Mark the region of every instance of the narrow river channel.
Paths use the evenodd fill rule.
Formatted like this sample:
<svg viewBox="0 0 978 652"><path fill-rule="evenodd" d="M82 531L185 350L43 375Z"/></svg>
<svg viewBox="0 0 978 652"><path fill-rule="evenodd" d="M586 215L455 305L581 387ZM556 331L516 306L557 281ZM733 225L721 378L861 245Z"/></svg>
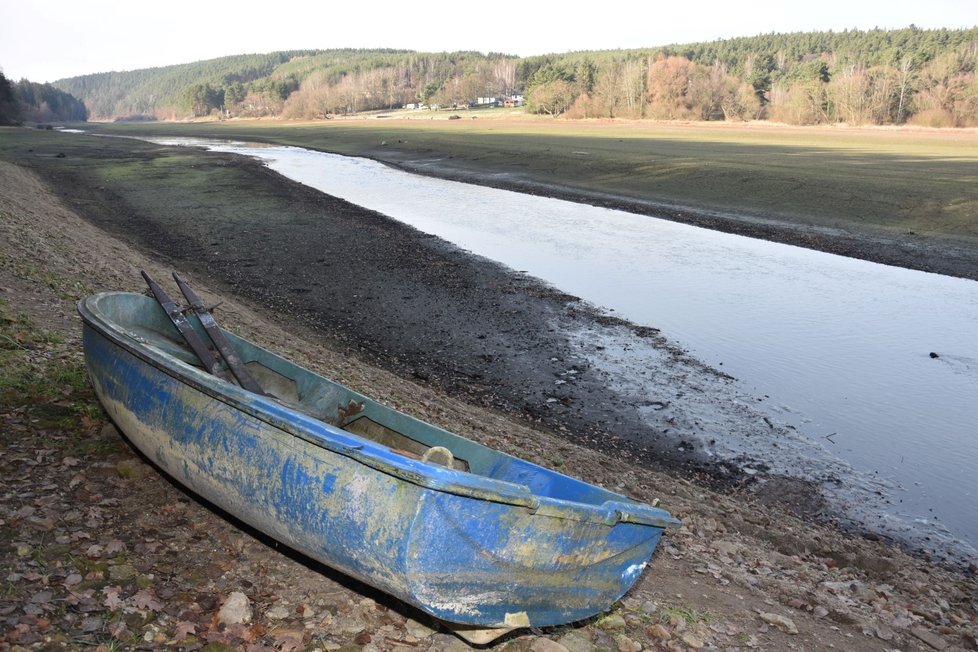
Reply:
<svg viewBox="0 0 978 652"><path fill-rule="evenodd" d="M529 274L631 322L656 328L703 361L737 378L745 392L763 399L758 405L775 419L795 427L822 456L840 459L887 496L884 518L923 537L957 542L970 555L978 544L978 523L974 506L978 490L978 352L978 282L908 270L693 227L634 214L405 173L373 161L292 148L178 139L153 139L160 144L197 145L256 157L284 176L404 222L475 253ZM720 442L717 455L741 452Z"/></svg>

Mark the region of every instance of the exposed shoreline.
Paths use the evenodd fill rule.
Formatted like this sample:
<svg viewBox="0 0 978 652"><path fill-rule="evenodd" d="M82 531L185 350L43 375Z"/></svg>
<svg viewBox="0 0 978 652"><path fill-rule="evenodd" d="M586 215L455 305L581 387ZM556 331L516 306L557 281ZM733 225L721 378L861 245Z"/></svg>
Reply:
<svg viewBox="0 0 978 652"><path fill-rule="evenodd" d="M78 204L78 210L96 225L129 241L147 253L168 259L175 268L204 277L263 311L276 314L304 336L340 347L398 375L436 387L455 397L497 410L581 444L720 489L738 488L812 519L836 521L855 532L870 531L922 553L950 560L964 556L944 534L873 516L879 498L872 485L774 419L730 377L692 357L653 328L635 326L545 284L392 219L288 180L249 157L159 146L140 141L98 138L59 143L63 159L34 147L27 160ZM614 387L600 361L605 341L648 352L643 363L649 384L636 396ZM101 159L165 171L103 186L97 175ZM757 453L738 454L735 460L719 459L708 450L725 439L754 443ZM99 148L91 166L84 164L93 139ZM841 481L843 489L829 496L822 489ZM804 471L790 460L802 455L807 460Z"/></svg>
<svg viewBox="0 0 978 652"><path fill-rule="evenodd" d="M767 496L735 482L718 494L682 477L703 481L694 463L684 472L652 470L629 450L599 445L598 430L577 429L574 402L559 409L560 419L506 398L527 395L526 387L497 394L485 374L497 352L487 330L535 329L550 338L521 348L516 362L495 358L500 374L517 374L507 364L529 365L568 353L567 342L550 331L551 323L612 329L631 328L614 320L603 322L573 300L531 281L475 262L437 240L283 180L266 169L218 155L200 156L193 173L210 180L203 192L180 189L174 180L99 183L81 150L55 160L58 150L35 146L20 162L24 170L0 164L6 185L0 194L3 228L2 299L67 333L70 352L77 323L71 301L58 293L106 290L142 290L137 270L144 266L159 279L170 269L188 267L206 299L226 302L218 315L225 325L304 364L425 419L519 455L647 500L657 499L684 519L684 530L670 536L624 609L627 636L657 650L657 639L648 632L649 602L713 612L715 628L695 626L689 631L719 647L745 644L740 633L759 638L759 649L822 649L831 642L838 649L871 650L898 645L903 649L929 649L928 634L964 646L978 634L973 607L978 599L974 570L952 571L909 557L887 542L856 537L796 516L808 505L807 488L772 485ZM219 198L207 200L225 174L249 180L249 198L264 209L277 205L296 237L277 249L262 239L259 259L245 251L222 263L215 250L235 251L238 232L209 240L208 221L230 219ZM437 320L417 326L423 354L401 358L391 348L384 322L392 310L407 314L444 312ZM710 383L696 398L712 405L725 403L725 377L672 351L673 382ZM325 581L313 569L292 568L277 575L275 591L295 603L306 590ZM332 216L337 243L302 242L302 217L312 210ZM326 274L335 279L344 257L375 262L375 280L358 275L330 288L314 285ZM277 272L288 283L280 288L256 285L265 273L260 258L292 264L292 273ZM774 610L797 623L800 636L764 626L756 613ZM301 274L304 245L334 264L312 276ZM170 155L156 147L126 153L127 162L162 165ZM585 623L574 630L601 647L603 627ZM739 412L723 417L739 427L764 427ZM466 348L455 328L470 329L481 348ZM551 384L557 368L544 367L537 382ZM678 625L669 627L679 648L696 646L682 641ZM793 495L804 500L797 506L768 499ZM633 335L654 344L659 334L649 330ZM195 205L193 221L181 221L187 203ZM422 294L429 287L443 288L444 297ZM257 559L270 554L260 547L245 554ZM391 303L385 306L377 288L388 288ZM676 407L694 415L701 408L691 403ZM374 302L384 310L354 315ZM433 359L430 352L436 343L447 354ZM357 612L374 632L381 624ZM500 315L504 322L485 323L485 314ZM238 206L232 212L247 223L250 216ZM397 334L406 350L412 341L407 333ZM482 303L482 312L466 313L466 307ZM434 343L442 319L448 331ZM342 589L358 601L356 587ZM142 505L143 519L157 517ZM559 640L564 630L544 635ZM370 327L377 336L360 337ZM426 264L419 270L418 251Z"/></svg>

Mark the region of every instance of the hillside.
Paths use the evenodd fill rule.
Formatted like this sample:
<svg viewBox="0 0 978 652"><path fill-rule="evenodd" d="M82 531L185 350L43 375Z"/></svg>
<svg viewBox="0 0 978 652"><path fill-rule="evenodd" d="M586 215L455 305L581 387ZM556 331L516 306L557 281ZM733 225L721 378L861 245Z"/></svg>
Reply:
<svg viewBox="0 0 978 652"><path fill-rule="evenodd" d="M905 29L777 34L632 50L578 52L521 58L497 53L460 52L424 53L400 50L307 50L233 56L182 65L123 72L108 72L61 80L54 85L83 101L93 119L113 119L136 116L160 119L177 119L214 114L226 117L278 116L288 118L315 119L374 110L389 110L411 104L456 109L512 98L533 112L583 118L641 118L699 120L746 120L763 118L795 124L844 122L851 124L901 124L907 122L929 126L978 126L978 27L959 30L924 30L911 26Z"/></svg>

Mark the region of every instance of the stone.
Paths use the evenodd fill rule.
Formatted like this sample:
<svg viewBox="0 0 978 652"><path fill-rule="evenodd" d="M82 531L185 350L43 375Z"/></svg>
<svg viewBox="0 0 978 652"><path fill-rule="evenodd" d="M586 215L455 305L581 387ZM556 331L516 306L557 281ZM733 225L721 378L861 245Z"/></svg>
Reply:
<svg viewBox="0 0 978 652"><path fill-rule="evenodd" d="M435 630L430 627L411 618L408 618L405 624L405 627L409 635L418 640L427 639L435 633Z"/></svg>
<svg viewBox="0 0 978 652"><path fill-rule="evenodd" d="M939 636L921 627L915 627L910 630L912 635L932 648L936 650L943 650L948 647L949 643Z"/></svg>
<svg viewBox="0 0 978 652"><path fill-rule="evenodd" d="M642 648L642 645L625 635L619 635L616 639L618 647L618 652L641 652Z"/></svg>
<svg viewBox="0 0 978 652"><path fill-rule="evenodd" d="M799 632L794 622L789 618L788 618L779 614L765 612L758 614L762 621L775 626L787 633L793 635L797 635Z"/></svg>
<svg viewBox="0 0 978 652"><path fill-rule="evenodd" d="M274 605L266 612L266 616L270 619L275 620L282 620L286 618L290 615L290 610L283 604L279 602Z"/></svg>
<svg viewBox="0 0 978 652"><path fill-rule="evenodd" d="M471 647L458 638L454 636L446 634L435 634L431 646L428 648L429 652L471 652Z"/></svg>
<svg viewBox="0 0 978 652"><path fill-rule="evenodd" d="M667 628L660 624L655 624L648 629L648 634L654 638L662 639L663 640L667 640L672 638L672 633Z"/></svg>
<svg viewBox="0 0 978 652"><path fill-rule="evenodd" d="M538 637L530 644L530 652L568 652L568 649L564 645L544 637Z"/></svg>
<svg viewBox="0 0 978 652"><path fill-rule="evenodd" d="M557 641L570 652L594 652L596 649L586 631L580 630L573 630L562 636Z"/></svg>
<svg viewBox="0 0 978 652"><path fill-rule="evenodd" d="M693 649L700 649L705 646L705 642L701 639L695 635L691 633L685 633L681 639L686 646Z"/></svg>
<svg viewBox="0 0 978 652"><path fill-rule="evenodd" d="M737 556L742 551L742 546L734 542L720 540L712 543L712 547L720 554L730 558Z"/></svg>
<svg viewBox="0 0 978 652"><path fill-rule="evenodd" d="M613 613L607 615L599 620L596 624L597 627L606 631L622 631L627 627L624 619L619 613Z"/></svg>
<svg viewBox="0 0 978 652"><path fill-rule="evenodd" d="M251 622L252 618L252 612L250 602L247 596L241 592L236 591L229 594L219 609L217 616L217 621L226 625L243 624Z"/></svg>

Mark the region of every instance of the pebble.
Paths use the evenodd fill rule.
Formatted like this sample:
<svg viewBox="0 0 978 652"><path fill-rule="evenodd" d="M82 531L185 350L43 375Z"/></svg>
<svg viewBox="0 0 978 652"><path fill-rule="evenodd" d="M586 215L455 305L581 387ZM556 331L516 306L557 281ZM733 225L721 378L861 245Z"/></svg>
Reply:
<svg viewBox="0 0 978 652"><path fill-rule="evenodd" d="M236 591L229 594L220 608L217 615L218 623L222 623L227 625L251 623L252 615L250 601L244 593Z"/></svg>
<svg viewBox="0 0 978 652"><path fill-rule="evenodd" d="M642 645L625 635L621 635L617 637L618 652L641 652L642 648Z"/></svg>
<svg viewBox="0 0 978 652"><path fill-rule="evenodd" d="M684 644L693 649L700 649L705 646L705 642L698 637L691 633L687 633L682 636L682 640Z"/></svg>

